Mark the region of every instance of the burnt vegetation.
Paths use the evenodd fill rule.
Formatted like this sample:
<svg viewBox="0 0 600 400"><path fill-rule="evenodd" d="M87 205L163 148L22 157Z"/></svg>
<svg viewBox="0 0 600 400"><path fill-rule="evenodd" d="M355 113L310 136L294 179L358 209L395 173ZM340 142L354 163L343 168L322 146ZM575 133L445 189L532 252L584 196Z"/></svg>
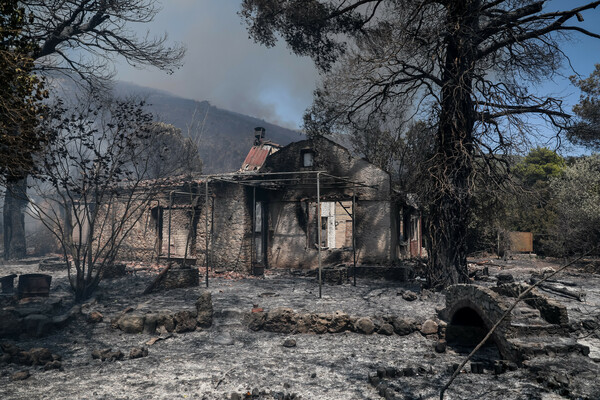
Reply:
<svg viewBox="0 0 600 400"><path fill-rule="evenodd" d="M600 38L598 34L578 25L600 2L591 2L572 9L557 10L547 1L383 1L293 1L281 3L269 0L245 0L241 13L252 39L271 47L280 35L294 53L311 56L326 76L322 85L316 92L315 103L306 118L306 128L316 136L340 127L355 131L375 128L398 136L407 116L420 118L430 129L434 150L420 167L420 197L427 210L428 250L429 255L428 284L434 287L443 287L453 283L467 282L467 229L470 219L474 187L483 182L498 186L505 181L509 167L502 156L528 142L533 131L527 123L528 116L536 115L546 120L559 133L568 126L568 117L559 98L538 95L527 89L557 74L566 57L559 47L574 34Z"/></svg>

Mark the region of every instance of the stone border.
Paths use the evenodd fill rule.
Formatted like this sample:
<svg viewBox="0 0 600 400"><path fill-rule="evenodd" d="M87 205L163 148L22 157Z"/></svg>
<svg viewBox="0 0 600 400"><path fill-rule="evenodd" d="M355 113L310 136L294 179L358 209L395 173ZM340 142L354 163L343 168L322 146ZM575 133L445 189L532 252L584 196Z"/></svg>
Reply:
<svg viewBox="0 0 600 400"><path fill-rule="evenodd" d="M290 308L280 307L269 311L255 310L245 316L245 322L251 330L256 331L261 330L289 334L319 334L349 332L354 332L364 334L371 334L375 333L389 336L395 334L403 336L415 332L419 332L425 336L436 339L444 334L444 325L432 320L427 320L421 324L412 319L406 319L394 316L370 317L362 317L352 316L341 311L337 311L333 313L298 313Z"/></svg>

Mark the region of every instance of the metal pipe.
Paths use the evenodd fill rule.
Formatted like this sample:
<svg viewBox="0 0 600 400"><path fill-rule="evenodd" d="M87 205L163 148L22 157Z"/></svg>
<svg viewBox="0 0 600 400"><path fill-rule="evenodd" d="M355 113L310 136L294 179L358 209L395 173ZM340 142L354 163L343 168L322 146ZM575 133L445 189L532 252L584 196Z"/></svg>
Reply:
<svg viewBox="0 0 600 400"><path fill-rule="evenodd" d="M356 200L355 187L353 187L352 206L352 237L353 259L353 286L356 286L356 267L357 263L356 256L356 242L355 235L356 231L355 227L356 225L355 221L356 209Z"/></svg>
<svg viewBox="0 0 600 400"><path fill-rule="evenodd" d="M169 208L168 229L168 248L167 261L167 265L170 265L171 259L171 246L170 248L171 242L171 228L172 210L173 202L172 198L173 194L172 190L169 194Z"/></svg>
<svg viewBox="0 0 600 400"><path fill-rule="evenodd" d="M255 243L256 221L256 187L253 187L253 200L252 216L251 239L251 271L254 275L254 268L255 264L254 255Z"/></svg>
<svg viewBox="0 0 600 400"><path fill-rule="evenodd" d="M209 263L208 259L209 253L209 241L208 218L208 176L205 182L205 270L206 268L205 275L205 280L207 289L209 286L209 280L208 276L209 272Z"/></svg>
<svg viewBox="0 0 600 400"><path fill-rule="evenodd" d="M318 268L319 290L319 298L323 297L322 296L322 274L321 251L321 217L320 196L320 172L317 173L317 234L318 242L317 246L318 250Z"/></svg>

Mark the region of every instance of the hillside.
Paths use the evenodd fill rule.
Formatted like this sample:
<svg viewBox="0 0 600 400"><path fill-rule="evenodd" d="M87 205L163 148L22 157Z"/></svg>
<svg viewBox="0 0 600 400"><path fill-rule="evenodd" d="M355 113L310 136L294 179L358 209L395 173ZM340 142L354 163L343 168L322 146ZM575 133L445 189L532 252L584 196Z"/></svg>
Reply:
<svg viewBox="0 0 600 400"><path fill-rule="evenodd" d="M126 83L119 82L115 88L118 95L128 95L132 94L144 97L149 105L149 110L155 114L160 121L171 124L181 129L184 135L190 134L199 144L200 154L204 164L204 173L230 172L239 169L254 139L254 127L261 126L266 129L266 138L282 145L303 139L304 135L299 132L278 126L257 118L218 108L205 101L197 101L178 97L162 91Z"/></svg>

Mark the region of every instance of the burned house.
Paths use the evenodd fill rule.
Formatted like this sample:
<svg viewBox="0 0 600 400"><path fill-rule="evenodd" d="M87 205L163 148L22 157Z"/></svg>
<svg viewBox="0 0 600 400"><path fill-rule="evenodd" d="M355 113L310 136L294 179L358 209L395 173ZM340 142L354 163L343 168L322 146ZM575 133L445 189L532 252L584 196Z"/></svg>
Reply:
<svg viewBox="0 0 600 400"><path fill-rule="evenodd" d="M420 213L398 193L392 190L389 174L363 159L355 157L344 147L326 138L316 138L292 143L282 148L264 139L264 131L257 131L256 140L240 171L234 173L195 177L175 182L164 188L144 218L140 220L122 247L121 258L130 259L177 260L199 265L207 265L218 270L248 272L271 268L312 269L318 266L345 263L372 264L389 264L398 259L422 255Z"/></svg>

